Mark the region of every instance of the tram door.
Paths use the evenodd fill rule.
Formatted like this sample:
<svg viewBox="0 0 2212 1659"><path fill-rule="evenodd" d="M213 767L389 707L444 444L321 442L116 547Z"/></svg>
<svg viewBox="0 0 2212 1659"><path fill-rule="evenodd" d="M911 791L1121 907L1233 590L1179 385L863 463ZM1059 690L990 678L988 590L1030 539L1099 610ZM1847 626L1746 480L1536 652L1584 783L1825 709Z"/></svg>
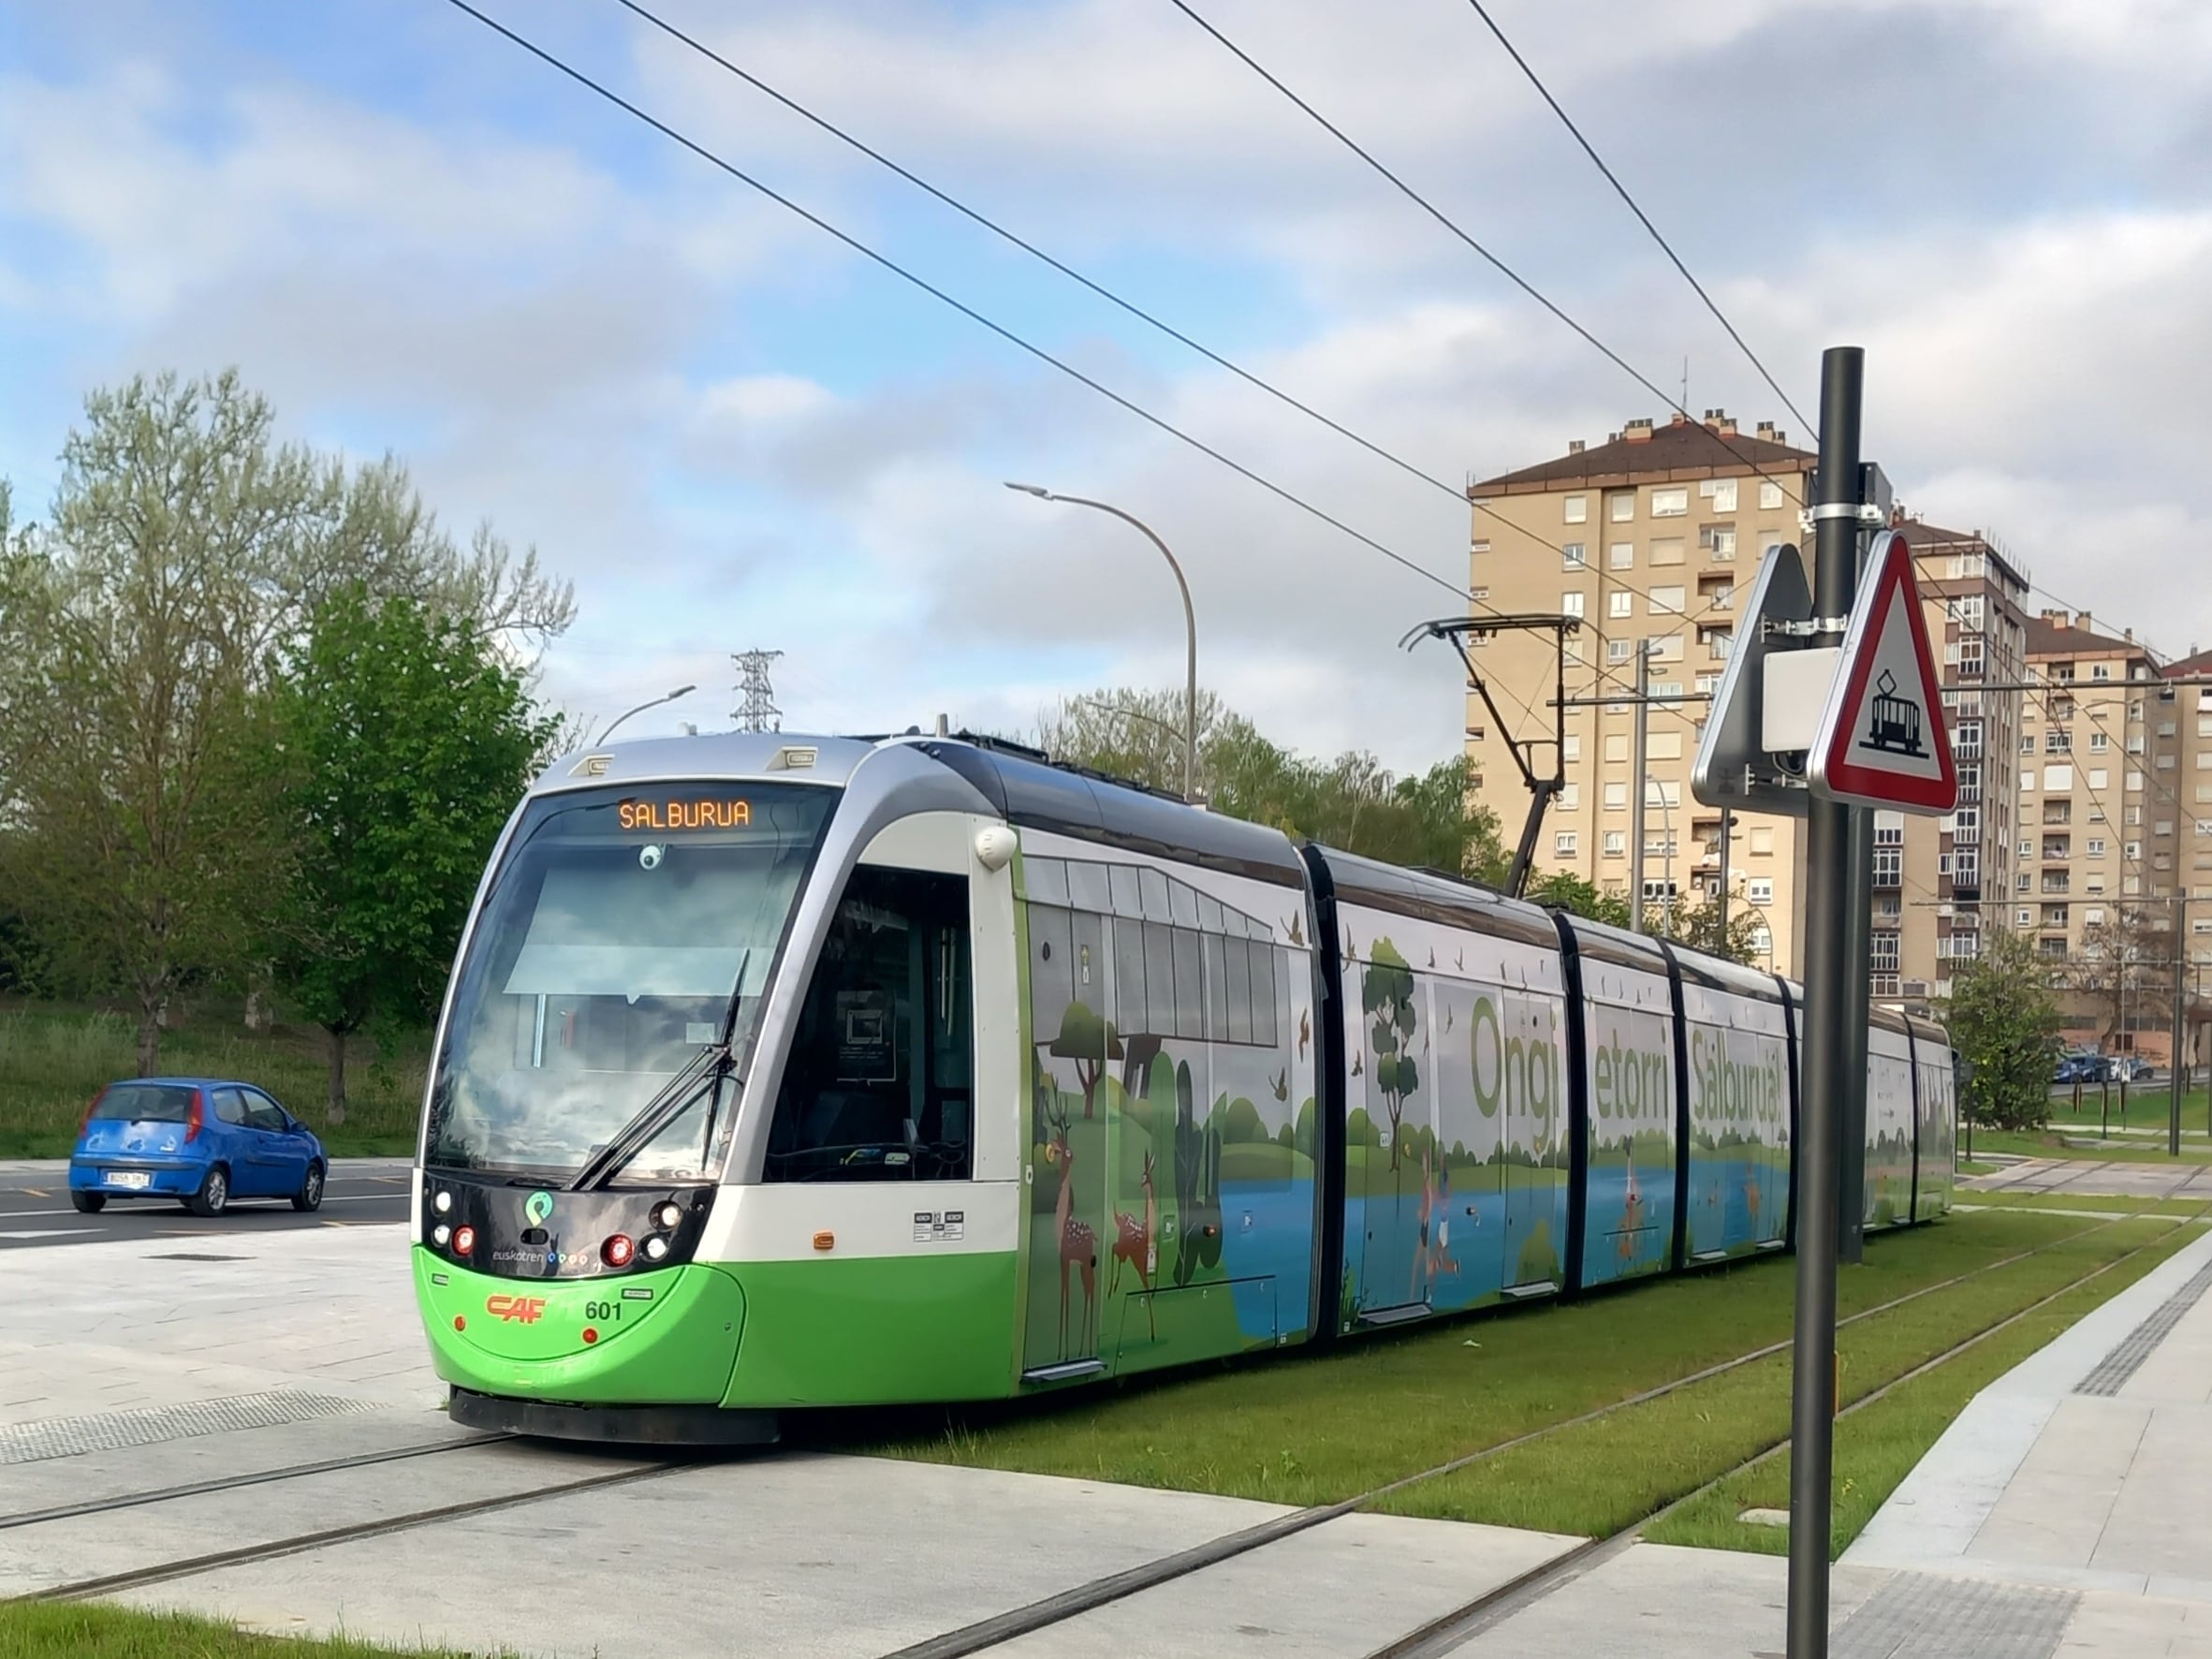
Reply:
<svg viewBox="0 0 2212 1659"><path fill-rule="evenodd" d="M1030 905L1033 1039L1030 1273L1023 1368L1031 1373L1097 1361L1110 1249L1106 1198L1112 1156L1108 1079L1118 1072L1122 1050L1115 1024L1106 918L1099 910Z"/></svg>

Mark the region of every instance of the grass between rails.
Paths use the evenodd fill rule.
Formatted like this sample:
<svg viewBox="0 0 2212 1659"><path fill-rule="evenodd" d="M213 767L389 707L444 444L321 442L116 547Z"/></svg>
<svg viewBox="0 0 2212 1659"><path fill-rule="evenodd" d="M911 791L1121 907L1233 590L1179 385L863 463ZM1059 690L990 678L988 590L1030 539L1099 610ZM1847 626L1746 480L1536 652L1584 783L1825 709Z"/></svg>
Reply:
<svg viewBox="0 0 2212 1659"><path fill-rule="evenodd" d="M2066 1295L1938 1369L1910 1382L1836 1424L1831 1554L1837 1558L1859 1535L1880 1507L1975 1394L2036 1352L2107 1299L2142 1278L2190 1237L2194 1229L2175 1229L2176 1235L2092 1283ZM1737 1518L1749 1507L1788 1508L1787 1454L1776 1454L1692 1501L1645 1534L1649 1541L1776 1554L1788 1552L1788 1528L1745 1524Z"/></svg>
<svg viewBox="0 0 2212 1659"><path fill-rule="evenodd" d="M1377 1506L1397 1513L1602 1536L1632 1524L1786 1437L1790 1420L1790 1362L1785 1353L1639 1405L1395 1494ZM1841 1400L1846 1405L2107 1262L2148 1242L2155 1247L2137 1259L2148 1265L2196 1230L2147 1218L2117 1223L2092 1235L2073 1237L2044 1254L1847 1329L1838 1337ZM2086 1294L2090 1306L2120 1287L2117 1271L2096 1281Z"/></svg>
<svg viewBox="0 0 2212 1659"><path fill-rule="evenodd" d="M343 1637L321 1639L273 1637L245 1633L222 1622L178 1614L145 1612L91 1605L0 1602L0 1659L499 1659L490 1652L471 1656L450 1649L396 1649Z"/></svg>
<svg viewBox="0 0 2212 1659"><path fill-rule="evenodd" d="M936 1432L918 1432L875 1449L922 1460L1196 1490L1296 1505L1331 1502L1611 1403L1790 1336L1794 1263L1771 1257L1561 1305L1513 1310L1419 1331L1363 1338L1327 1355L1289 1355L1212 1373L1131 1383L1091 1403L1063 1399L935 1415ZM2068 1216L1987 1213L1868 1241L1865 1262L1839 1274L1839 1308L1846 1315L2030 1249L2091 1235L2099 1224ZM1786 1357L1776 1357L1752 1395L1777 1393L1786 1423ZM1456 1487L1408 1513L1447 1513L1461 1498ZM1574 1505L1519 1523L1551 1525L1581 1518ZM1944 1305L1983 1280L1910 1305ZM2077 1266L2019 1299L2020 1306L2082 1269ZM2118 1223L2093 1238L2168 1224ZM2040 1257L1987 1277L2010 1277L2046 1259Z"/></svg>
<svg viewBox="0 0 2212 1659"><path fill-rule="evenodd" d="M239 1078L265 1088L315 1130L333 1155L405 1155L413 1152L427 1065L428 1034L411 1037L389 1058L380 1057L373 1041L357 1037L349 1047L347 1121L342 1126L326 1123L327 1040L318 1028L279 1024L266 1033L247 1032L235 1006L212 1005L181 1020L163 1038L160 1065L166 1073ZM88 1102L108 1083L136 1074L135 1027L129 1019L115 1013L21 1004L0 1007L0 1157L57 1157L68 1154Z"/></svg>

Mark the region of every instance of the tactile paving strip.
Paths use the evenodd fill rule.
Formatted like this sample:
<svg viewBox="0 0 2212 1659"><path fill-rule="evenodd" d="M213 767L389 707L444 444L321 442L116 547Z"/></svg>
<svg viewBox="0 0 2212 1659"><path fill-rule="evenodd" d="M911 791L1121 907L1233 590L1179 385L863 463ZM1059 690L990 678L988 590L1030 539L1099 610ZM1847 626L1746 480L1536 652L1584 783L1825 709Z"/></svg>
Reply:
<svg viewBox="0 0 2212 1659"><path fill-rule="evenodd" d="M376 1402L289 1390L275 1390L178 1405L45 1419L0 1427L0 1465L22 1463L323 1417L362 1414L381 1409Z"/></svg>
<svg viewBox="0 0 2212 1659"><path fill-rule="evenodd" d="M2074 1390L2077 1395L2114 1397L2212 1285L2212 1266L2205 1267L2189 1280L2153 1314L2112 1349Z"/></svg>
<svg viewBox="0 0 2212 1659"><path fill-rule="evenodd" d="M2052 1659L2080 1600L2079 1593L1901 1572L1887 1581L1836 1631L1831 1646L1832 1659Z"/></svg>

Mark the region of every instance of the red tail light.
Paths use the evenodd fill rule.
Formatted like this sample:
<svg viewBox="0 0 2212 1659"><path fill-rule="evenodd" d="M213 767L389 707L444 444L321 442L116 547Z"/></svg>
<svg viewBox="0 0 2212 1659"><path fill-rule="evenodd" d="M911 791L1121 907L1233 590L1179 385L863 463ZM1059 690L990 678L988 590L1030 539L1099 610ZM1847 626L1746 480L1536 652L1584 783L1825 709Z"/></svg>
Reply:
<svg viewBox="0 0 2212 1659"><path fill-rule="evenodd" d="M196 1090L193 1094L187 1115L184 1140L186 1144L191 1143L202 1130L204 1123L203 1116L203 1093Z"/></svg>
<svg viewBox="0 0 2212 1659"><path fill-rule="evenodd" d="M80 1131L81 1138L89 1128L89 1124L107 1091L103 1090L90 1101L81 1121Z"/></svg>

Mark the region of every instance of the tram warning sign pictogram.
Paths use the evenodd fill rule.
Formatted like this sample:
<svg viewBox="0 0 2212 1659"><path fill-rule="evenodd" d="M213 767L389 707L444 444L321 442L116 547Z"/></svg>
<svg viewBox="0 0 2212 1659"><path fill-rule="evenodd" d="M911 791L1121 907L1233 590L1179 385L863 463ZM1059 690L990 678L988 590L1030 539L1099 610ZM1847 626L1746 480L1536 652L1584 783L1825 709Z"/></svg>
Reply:
<svg viewBox="0 0 2212 1659"><path fill-rule="evenodd" d="M1875 537L1844 637L1838 671L1809 760L1809 781L1813 791L1838 800L1931 815L1948 814L1956 802L1956 776L1941 710L1941 688L1908 544L1900 534L1886 530Z"/></svg>

